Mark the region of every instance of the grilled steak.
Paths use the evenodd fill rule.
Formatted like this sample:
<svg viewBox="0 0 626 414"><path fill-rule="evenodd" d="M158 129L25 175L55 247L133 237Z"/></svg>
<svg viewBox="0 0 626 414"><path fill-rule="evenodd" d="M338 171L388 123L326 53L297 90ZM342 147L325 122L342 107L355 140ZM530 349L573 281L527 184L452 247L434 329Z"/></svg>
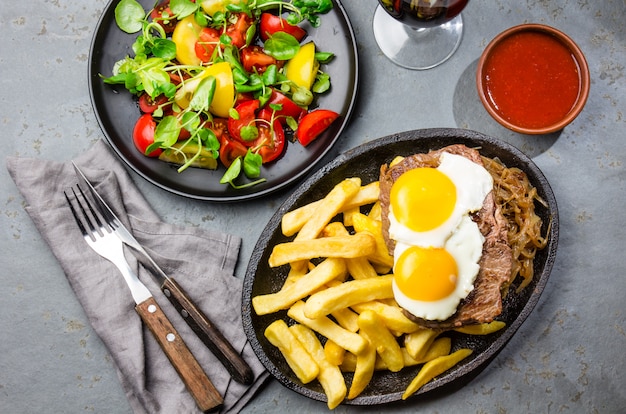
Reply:
<svg viewBox="0 0 626 414"><path fill-rule="evenodd" d="M459 305L455 314L444 321L435 321L418 318L404 310L405 314L417 323L426 327L447 329L470 324L490 322L502 312L502 302L501 287L509 284L512 274L512 252L507 239L507 224L491 191L485 198L482 209L472 215L472 220L476 222L485 239L481 258L479 262L480 269L474 283L474 289ZM381 166L380 179L380 198L382 210L383 233L389 251L392 255L396 243L389 238L388 230L389 226L388 219L391 187L401 174L411 169L422 167L438 167L440 153L445 152L463 156L483 166L481 158L478 152L463 145L452 145L441 149L424 154L416 154L405 158L400 162L392 167L385 165Z"/></svg>

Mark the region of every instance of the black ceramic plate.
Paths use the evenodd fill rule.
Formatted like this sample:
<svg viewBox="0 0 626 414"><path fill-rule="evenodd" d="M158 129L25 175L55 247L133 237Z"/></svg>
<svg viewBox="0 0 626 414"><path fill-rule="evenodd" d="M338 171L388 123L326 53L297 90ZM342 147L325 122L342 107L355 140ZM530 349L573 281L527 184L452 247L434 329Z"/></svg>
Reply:
<svg viewBox="0 0 626 414"><path fill-rule="evenodd" d="M94 110L106 138L120 158L145 179L164 189L177 194L193 198L214 201L239 201L263 196L286 186L305 175L329 150L336 141L346 125L352 112L357 93L358 69L358 59L354 33L343 6L334 0L334 8L327 14L321 16L322 24L318 29L307 26L308 38L316 42L318 50L335 53L335 59L323 68L331 77L332 90L316 99L313 106L334 110L341 115L323 134L305 148L298 144L288 145L281 159L262 169L262 176L268 181L250 188L236 190L227 185L219 184L219 180L224 172L223 166L214 171L191 168L179 174L174 167L158 160L145 157L135 149L131 138L134 125L140 114L135 98L122 87L103 84L100 74L110 76L114 63L127 55L133 55L131 47L137 36L123 33L115 24L114 11L117 1L111 1L106 8L96 28L91 47L89 63L89 87ZM139 0L147 11L152 5L154 0Z"/></svg>
<svg viewBox="0 0 626 414"><path fill-rule="evenodd" d="M506 322L507 328L488 336L451 335L454 349L468 347L474 351L471 356L444 374L420 389L415 395L419 396L436 390L442 392L463 384L484 367L489 361L508 341L527 317L537 302L546 284L555 259L558 238L559 220L555 197L546 178L534 163L519 150L504 142L473 131L454 129L426 129L406 132L381 138L344 153L321 169L307 180L288 198L271 219L262 233L253 253L245 276L242 303L244 329L257 356L272 375L287 387L301 394L320 401L327 401L322 389L317 380L303 385L292 372L277 349L266 340L263 334L266 327L277 318L284 319L289 325L293 323L284 312L258 317L251 308L251 298L261 294L271 293L280 289L287 274L287 266L269 268L268 259L274 245L290 240L281 234L280 227L281 217L287 212L315 200L322 198L339 182L348 177L361 177L363 184L378 180L380 165L388 162L398 155L410 155L458 143L479 149L481 154L490 157L497 157L510 167L518 167L526 172L532 184L538 189L538 193L548 204L547 208L540 207L536 213L542 217L546 230L550 222L548 246L538 253L534 261L535 278L519 295L512 290L504 302L503 312L498 319ZM384 403L400 400L404 390L417 373L420 367L404 368L398 373L376 372L370 384L359 397L351 401L346 400L345 404L364 405ZM346 375L348 387L352 377Z"/></svg>

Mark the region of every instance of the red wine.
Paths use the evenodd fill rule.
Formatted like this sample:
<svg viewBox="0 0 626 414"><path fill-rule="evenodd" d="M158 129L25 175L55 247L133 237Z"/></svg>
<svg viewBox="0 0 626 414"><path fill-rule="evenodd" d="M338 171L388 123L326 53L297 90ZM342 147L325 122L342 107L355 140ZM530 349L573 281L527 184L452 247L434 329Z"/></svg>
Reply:
<svg viewBox="0 0 626 414"><path fill-rule="evenodd" d="M379 0L379 2L386 11L390 15L404 24L416 28L425 28L437 26L445 23L457 16L465 7L469 0Z"/></svg>

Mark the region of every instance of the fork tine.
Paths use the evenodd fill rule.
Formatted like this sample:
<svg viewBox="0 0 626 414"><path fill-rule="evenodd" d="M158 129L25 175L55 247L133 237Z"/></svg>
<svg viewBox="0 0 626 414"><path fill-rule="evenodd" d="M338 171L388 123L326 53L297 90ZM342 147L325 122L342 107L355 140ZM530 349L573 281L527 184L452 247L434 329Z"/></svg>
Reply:
<svg viewBox="0 0 626 414"><path fill-rule="evenodd" d="M94 209L92 204L89 199L88 199L80 186L81 185L76 185L82 197L90 211L96 222L98 228L106 228L107 226L100 220L100 216L98 215ZM82 205L82 203L79 203L84 212L86 213ZM104 222L108 224L108 222L105 217ZM101 212L100 208L97 210Z"/></svg>
<svg viewBox="0 0 626 414"><path fill-rule="evenodd" d="M93 212L96 210L102 218L108 230L115 231L120 225L117 219L112 213L109 208L95 191L92 187L88 187L89 194L91 194L91 198L95 203L95 210L94 209L93 204L89 202L89 207L94 215L95 216L97 215ZM85 200L89 200L85 195L82 188L80 184L77 184L78 189L85 199Z"/></svg>
<svg viewBox="0 0 626 414"><path fill-rule="evenodd" d="M75 185L78 189L79 195L72 186L71 190L73 195L74 203L72 203L66 191L64 192L76 220L79 225L84 236L89 236L94 242L97 236L102 237L105 232L109 233L113 231L106 219L102 218L98 212L94 208L92 203L82 190L79 185ZM82 214L82 220L80 220L81 213L72 205L77 204Z"/></svg>
<svg viewBox="0 0 626 414"><path fill-rule="evenodd" d="M73 216L84 237L89 236L89 235L86 229L78 215L78 213L75 208L66 191L64 191L64 195L69 206L71 210ZM72 187L72 191L74 194L75 197L76 195L74 191Z"/></svg>

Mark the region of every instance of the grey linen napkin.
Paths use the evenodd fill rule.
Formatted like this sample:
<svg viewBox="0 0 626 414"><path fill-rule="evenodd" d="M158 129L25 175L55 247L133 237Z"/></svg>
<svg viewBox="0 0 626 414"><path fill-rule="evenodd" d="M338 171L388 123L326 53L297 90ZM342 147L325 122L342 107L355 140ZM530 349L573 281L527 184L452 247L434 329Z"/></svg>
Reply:
<svg viewBox="0 0 626 414"><path fill-rule="evenodd" d="M134 413L195 413L199 410L169 361L136 313L130 292L117 268L87 247L66 203L63 193L78 181L70 162L58 162L28 158L8 157L6 166L26 202L25 209L60 263L92 326L107 347L115 363L119 377ZM186 324L162 293L147 271L128 253L127 259L162 307L224 399L223 413L238 412L252 397L268 376L247 342L241 323L241 297L242 281L233 275L241 241L239 237L196 227L184 227L163 223L137 189L122 164L101 139L74 160L119 217L167 274L174 277L197 305L214 323L251 366L255 375L254 384L246 386L232 380L226 370Z"/></svg>

